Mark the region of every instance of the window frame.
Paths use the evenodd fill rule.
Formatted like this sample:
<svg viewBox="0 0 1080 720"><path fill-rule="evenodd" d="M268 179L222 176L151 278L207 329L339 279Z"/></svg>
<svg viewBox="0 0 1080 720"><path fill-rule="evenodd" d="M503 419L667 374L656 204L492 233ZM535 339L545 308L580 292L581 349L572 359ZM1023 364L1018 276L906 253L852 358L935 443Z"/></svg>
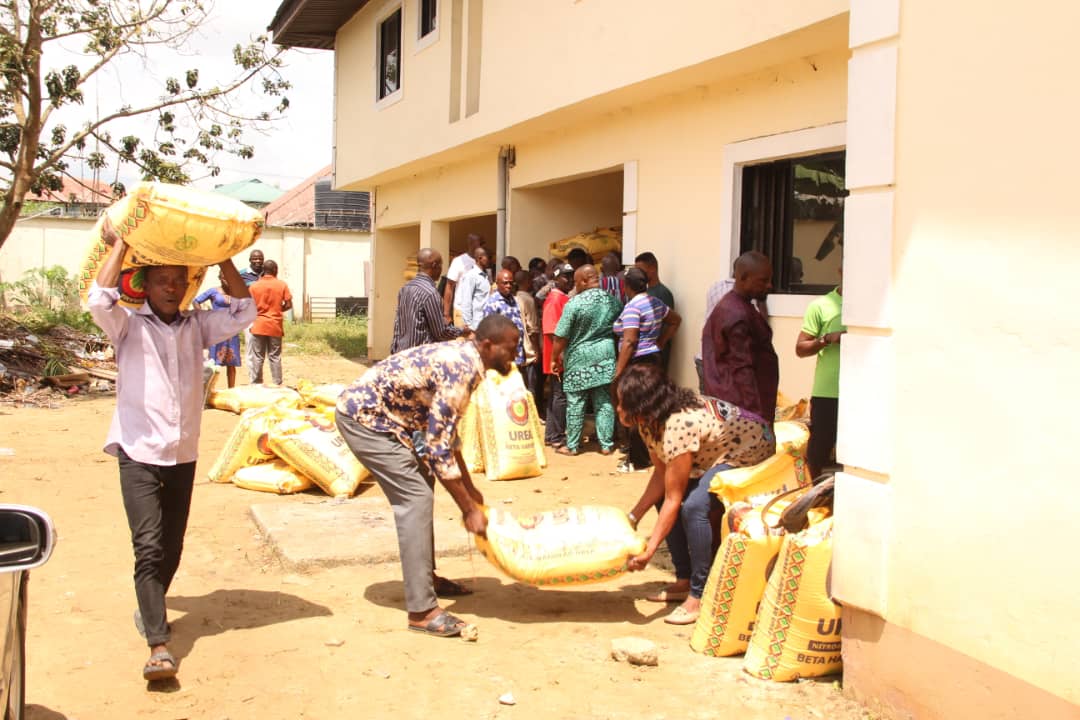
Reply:
<svg viewBox="0 0 1080 720"><path fill-rule="evenodd" d="M433 44L439 40L440 32L440 27L439 18L441 7L440 0L416 0L417 5L416 44L414 55L420 52ZM425 18L424 9L424 3L428 1L432 3L434 12L432 16L432 27L426 34L422 31Z"/></svg>
<svg viewBox="0 0 1080 720"><path fill-rule="evenodd" d="M404 31L406 19L403 2L395 2L387 5L376 18L375 25L375 47L376 51L374 72L375 76L375 104L378 109L398 102L403 97L403 69ZM385 55L383 47L383 27L396 14L400 14L398 25L398 53L397 57L398 65L397 73L398 77L398 88L384 95L384 65Z"/></svg>
<svg viewBox="0 0 1080 720"><path fill-rule="evenodd" d="M721 218L729 218L729 222L721 222L720 254L728 250L722 272L729 273L741 247L742 213L742 176L744 167L779 160L810 156L840 150L847 150L846 122L838 122L820 126L775 134L726 144L723 149L721 198L720 207ZM806 294L777 293L769 295L769 314L780 317L802 317L810 303L820 295Z"/></svg>

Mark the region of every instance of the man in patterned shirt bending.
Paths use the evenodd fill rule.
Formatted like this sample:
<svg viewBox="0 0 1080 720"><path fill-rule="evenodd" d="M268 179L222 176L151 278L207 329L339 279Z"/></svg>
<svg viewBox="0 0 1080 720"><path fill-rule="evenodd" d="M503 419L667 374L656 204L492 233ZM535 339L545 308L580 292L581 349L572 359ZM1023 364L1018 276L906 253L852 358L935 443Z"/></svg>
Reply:
<svg viewBox="0 0 1080 720"><path fill-rule="evenodd" d="M489 368L507 375L517 354L519 330L509 318L495 314L482 319L472 340L425 344L397 353L373 366L341 395L336 408L337 427L353 452L374 477L393 507L403 574L409 629L441 637L458 636L466 623L439 607L437 595L465 594L466 590L456 583L434 575L433 511L435 478L448 490L462 512L467 531L482 535L487 527L482 496L473 484L457 444L457 428L471 395Z"/></svg>

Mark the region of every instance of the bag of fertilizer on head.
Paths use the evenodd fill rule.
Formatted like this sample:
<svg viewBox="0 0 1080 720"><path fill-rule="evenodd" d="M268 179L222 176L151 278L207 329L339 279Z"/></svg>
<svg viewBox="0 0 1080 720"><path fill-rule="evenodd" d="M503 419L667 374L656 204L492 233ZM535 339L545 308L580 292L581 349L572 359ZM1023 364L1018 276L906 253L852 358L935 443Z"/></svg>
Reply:
<svg viewBox="0 0 1080 720"><path fill-rule="evenodd" d="M625 513L615 507L597 506L580 506L541 513L528 518L519 519L499 508L485 508L488 523L486 537L475 536L478 548L492 564L517 581L537 586L584 584L612 579L626 572L628 558L645 550L645 540L634 533Z"/></svg>
<svg viewBox="0 0 1080 720"><path fill-rule="evenodd" d="M805 461L805 451L809 436L807 427L797 422L776 422L774 428L776 439L776 453L768 459L754 466L729 469L714 474L710 483L710 492L719 496L729 508L733 503L742 501L754 504L762 504L773 496L810 484Z"/></svg>
<svg viewBox="0 0 1080 720"><path fill-rule="evenodd" d="M749 644L754 627L759 604L767 584L769 572L782 544L782 532L768 527L762 522L760 508L754 508L743 514L725 516L725 524L733 524L723 541L714 561L701 600L700 613L691 638L691 649L709 656L728 656L743 653Z"/></svg>
<svg viewBox="0 0 1080 720"><path fill-rule="evenodd" d="M235 472L232 478L233 484L244 489L281 494L292 494L306 490L314 486L312 481L280 459L265 463L241 468Z"/></svg>
<svg viewBox="0 0 1080 720"><path fill-rule="evenodd" d="M546 462L543 449L543 440L536 417L535 406L520 374L515 368L505 377L490 369L474 393L479 421L479 430L486 479L505 480L532 477L540 474Z"/></svg>
<svg viewBox="0 0 1080 720"><path fill-rule="evenodd" d="M143 182L135 185L128 194L108 207L91 232L90 247L78 274L80 296L85 303L88 292L110 250L100 236L106 216L128 247L121 272L121 303L136 308L144 302L143 267L151 265L179 265L188 267L189 285L180 307L185 310L197 293L207 266L225 261L252 245L261 233L264 222L260 212L230 197L189 187L153 182Z"/></svg>
<svg viewBox="0 0 1080 720"><path fill-rule="evenodd" d="M832 518L827 518L799 533L786 535L761 602L752 636L744 660L744 670L756 677L780 681L789 681L838 673L842 670L841 641L841 608L830 600L827 586L832 554Z"/></svg>
<svg viewBox="0 0 1080 720"><path fill-rule="evenodd" d="M279 457L311 480L321 489L333 498L350 497L356 492L361 482L370 477L369 471L361 464L338 431L332 415L312 413L313 424L304 429L286 428L272 428L268 436L268 447Z"/></svg>

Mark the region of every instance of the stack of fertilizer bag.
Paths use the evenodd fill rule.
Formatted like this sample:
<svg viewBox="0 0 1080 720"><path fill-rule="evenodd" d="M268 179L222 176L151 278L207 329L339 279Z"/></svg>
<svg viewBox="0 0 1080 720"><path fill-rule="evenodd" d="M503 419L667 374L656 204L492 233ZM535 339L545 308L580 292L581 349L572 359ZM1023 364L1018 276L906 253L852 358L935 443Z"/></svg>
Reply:
<svg viewBox="0 0 1080 720"><path fill-rule="evenodd" d="M296 389L251 385L209 392L209 406L240 413L240 419L208 474L212 482L233 484L246 489L282 494L292 494L316 487L336 499L353 496L370 474L356 458L337 429L334 416L337 399L345 386L336 384L316 385L302 380Z"/></svg>
<svg viewBox="0 0 1080 720"><path fill-rule="evenodd" d="M458 433L461 443L462 455L470 472L484 472L487 480L509 480L539 476L546 465L542 430L532 393L527 390L519 372L514 367L506 377L490 369L471 397L470 404L459 422Z"/></svg>
<svg viewBox="0 0 1080 720"><path fill-rule="evenodd" d="M826 583L832 555L831 479L812 487L806 471L805 454L808 432L800 422L776 422L777 454L756 466L719 472L709 488L724 501L726 508L721 544L704 590L700 614L691 639L692 649L710 656L730 656L744 653L744 671L762 679L789 681L841 672L840 607L830 599Z"/></svg>
<svg viewBox="0 0 1080 720"><path fill-rule="evenodd" d="M107 208L92 231L90 246L78 274L80 295L85 304L89 290L110 250L101 238L102 225L107 217L128 247L123 261L119 285L121 304L135 309L144 303L146 295L143 281L144 267L158 265L179 265L188 267L188 288L179 308L186 309L198 292L208 266L219 264L251 246L260 235L264 224L261 213L233 198L180 186L144 181L136 185L126 196Z"/></svg>

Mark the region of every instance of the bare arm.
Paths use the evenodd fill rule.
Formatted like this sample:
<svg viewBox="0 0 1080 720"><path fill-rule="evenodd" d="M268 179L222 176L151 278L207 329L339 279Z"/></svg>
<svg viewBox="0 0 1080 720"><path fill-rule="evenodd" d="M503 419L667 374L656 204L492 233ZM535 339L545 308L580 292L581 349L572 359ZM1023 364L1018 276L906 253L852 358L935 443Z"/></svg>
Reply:
<svg viewBox="0 0 1080 720"><path fill-rule="evenodd" d="M637 349L639 337L639 329L635 327L624 328L613 380L617 382L632 360Z"/></svg>
<svg viewBox="0 0 1080 720"><path fill-rule="evenodd" d="M459 450L455 452L455 457L460 473L460 478L454 479L439 478L441 483L452 496L462 513L466 529L473 534L483 535L486 530L487 521L482 509L483 497L473 483L465 462Z"/></svg>
<svg viewBox="0 0 1080 720"><path fill-rule="evenodd" d="M109 218L105 216L101 231L101 236L106 245L111 246L110 252L98 273L96 280L99 287L108 288L113 288L117 287L127 247L126 243L116 232Z"/></svg>
<svg viewBox="0 0 1080 720"><path fill-rule="evenodd" d="M231 259L228 259L219 264L229 295L234 298L241 299L250 297L250 292Z"/></svg>
<svg viewBox="0 0 1080 720"><path fill-rule="evenodd" d="M815 355L828 344L822 339L815 337L804 331L800 331L795 346L795 352L797 357L804 358Z"/></svg>
<svg viewBox="0 0 1080 720"><path fill-rule="evenodd" d="M457 282L449 279L446 280L442 301L443 315L447 324L452 323L453 317L452 308Z"/></svg>
<svg viewBox="0 0 1080 720"><path fill-rule="evenodd" d="M660 544L668 535L678 518L682 502L685 497L693 457L692 453L684 453L675 458L663 468L663 500L657 521L644 552L630 559L628 564L629 570L642 570L652 558Z"/></svg>
<svg viewBox="0 0 1080 720"><path fill-rule="evenodd" d="M552 354L551 362L553 373L560 376L563 374L563 356L568 343L566 338L557 335L553 335Z"/></svg>
<svg viewBox="0 0 1080 720"><path fill-rule="evenodd" d="M669 310L663 321L661 332L657 341L657 346L661 348L665 348L681 324L682 320L681 316L675 310Z"/></svg>

